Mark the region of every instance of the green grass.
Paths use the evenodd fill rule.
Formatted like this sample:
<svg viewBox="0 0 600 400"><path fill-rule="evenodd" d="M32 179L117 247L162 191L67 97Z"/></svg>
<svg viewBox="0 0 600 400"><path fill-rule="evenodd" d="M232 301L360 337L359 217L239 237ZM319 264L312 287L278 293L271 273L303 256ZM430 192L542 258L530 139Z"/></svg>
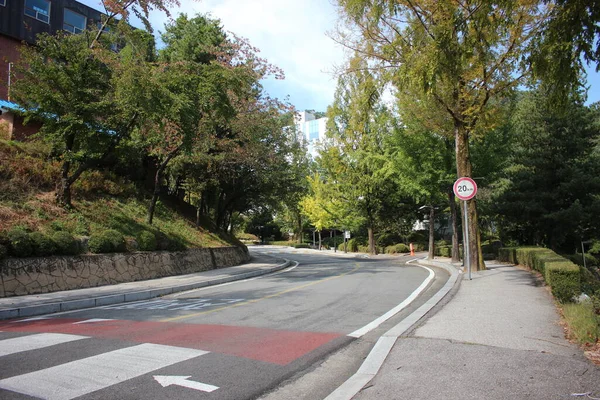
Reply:
<svg viewBox="0 0 600 400"><path fill-rule="evenodd" d="M582 344L595 344L600 338L600 316L594 313L594 310L591 302L586 302L579 304L563 304L563 315L568 325L571 338Z"/></svg>

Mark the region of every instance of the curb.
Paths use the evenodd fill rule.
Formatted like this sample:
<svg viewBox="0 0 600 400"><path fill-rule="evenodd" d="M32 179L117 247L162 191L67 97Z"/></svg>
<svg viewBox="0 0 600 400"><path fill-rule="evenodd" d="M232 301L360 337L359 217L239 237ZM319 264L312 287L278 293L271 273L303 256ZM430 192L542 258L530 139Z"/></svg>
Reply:
<svg viewBox="0 0 600 400"><path fill-rule="evenodd" d="M136 301L145 300L170 294L180 292L251 278L272 273L286 268L291 264L291 260L285 260L285 262L274 267L262 270L257 270L232 276L205 281L189 284L131 292L120 294L101 296L84 299L68 300L52 303L44 303L36 305L14 308L8 308L0 310L0 320L25 317L29 317L46 314L83 309Z"/></svg>
<svg viewBox="0 0 600 400"><path fill-rule="evenodd" d="M325 400L350 400L357 394L376 376L388 355L391 351L398 338L404 334L424 316L448 294L457 284L461 275L453 265L440 262L418 259L418 264L425 266L431 266L444 269L450 273L450 277L444 286L425 303L420 307L391 329L380 337L356 373L325 398Z"/></svg>

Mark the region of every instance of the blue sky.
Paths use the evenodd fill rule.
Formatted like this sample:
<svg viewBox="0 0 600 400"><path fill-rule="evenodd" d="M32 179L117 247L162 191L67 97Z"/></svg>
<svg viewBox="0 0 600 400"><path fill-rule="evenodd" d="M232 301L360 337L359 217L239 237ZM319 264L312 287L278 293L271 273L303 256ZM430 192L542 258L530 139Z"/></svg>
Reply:
<svg viewBox="0 0 600 400"><path fill-rule="evenodd" d="M173 17L182 12L192 15L199 13L208 13L211 17L220 19L225 30L231 31L250 40L251 44L261 50L260 55L284 70L287 79L280 81L269 80L263 84L269 95L283 99L289 95L289 100L298 110L312 109L323 112L332 101L337 81L333 73L336 65L340 65L344 59L344 50L326 35L335 28L337 17L336 9L329 0L200 0L181 0L181 7L172 11ZM600 100L600 76L593 67L588 69L588 84L592 86L588 93L588 104ZM159 13L152 13L150 20L156 32L161 31L167 21L167 17ZM100 0L79 0L97 9L102 10Z"/></svg>

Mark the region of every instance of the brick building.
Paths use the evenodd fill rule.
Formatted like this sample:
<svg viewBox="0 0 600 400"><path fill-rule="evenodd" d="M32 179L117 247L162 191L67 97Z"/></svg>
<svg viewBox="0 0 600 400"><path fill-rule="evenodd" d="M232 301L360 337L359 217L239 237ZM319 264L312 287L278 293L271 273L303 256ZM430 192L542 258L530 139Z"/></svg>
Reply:
<svg viewBox="0 0 600 400"><path fill-rule="evenodd" d="M13 74L8 75L12 67L19 59L21 46L34 45L37 34L48 33L53 34L61 30L73 33L78 33L88 28L96 28L101 21L102 13L74 0L0 0L0 138L20 140L38 131L39 125L32 123L24 126L21 118L12 111L19 106L10 101L9 83L16 78Z"/></svg>

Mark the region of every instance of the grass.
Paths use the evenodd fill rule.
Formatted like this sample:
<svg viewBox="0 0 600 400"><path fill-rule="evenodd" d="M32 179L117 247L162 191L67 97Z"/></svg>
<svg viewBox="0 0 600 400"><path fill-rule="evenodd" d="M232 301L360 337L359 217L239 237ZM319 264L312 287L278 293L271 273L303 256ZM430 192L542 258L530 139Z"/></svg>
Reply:
<svg viewBox="0 0 600 400"><path fill-rule="evenodd" d="M59 173L59 163L48 161L49 153L48 148L38 141L22 142L0 140L0 231L7 231L14 226L21 226L31 231L39 231L47 233L58 231L66 231L78 236L87 236L109 229L117 230L127 238L134 238L144 231L164 234L170 239L188 248L203 247L218 247L230 245L231 241L224 238L204 227L199 228L172 209L159 202L157 205L153 225L146 224L146 214L150 199L149 194L123 178L109 172L91 171L84 173L73 187L73 210L68 211L56 205L54 195L54 189Z"/></svg>
<svg viewBox="0 0 600 400"><path fill-rule="evenodd" d="M594 345L600 338L600 316L595 314L591 301L578 304L564 304L562 307L565 320L568 326L569 333L569 337L574 340L583 345Z"/></svg>

